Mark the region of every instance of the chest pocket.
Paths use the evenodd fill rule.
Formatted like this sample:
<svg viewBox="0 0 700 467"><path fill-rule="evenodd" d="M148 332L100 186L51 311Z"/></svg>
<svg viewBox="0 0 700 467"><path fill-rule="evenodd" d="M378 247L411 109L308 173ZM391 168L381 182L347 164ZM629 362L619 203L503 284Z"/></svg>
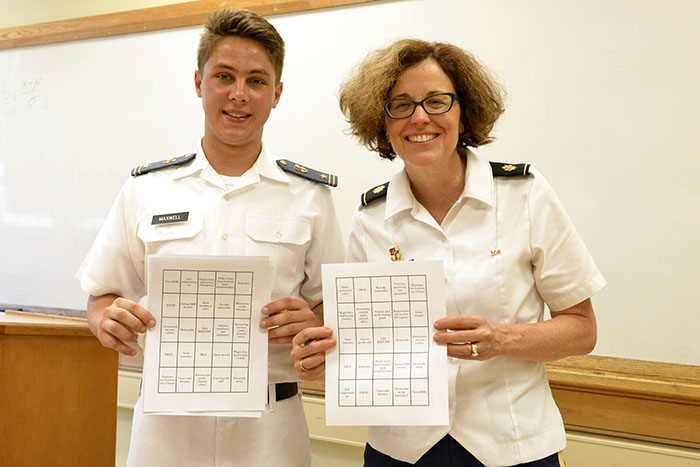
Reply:
<svg viewBox="0 0 700 467"><path fill-rule="evenodd" d="M153 216L150 215L139 222L137 235L145 244L190 239L196 236L202 229L203 221L202 212L189 210L188 220L184 222L157 224L152 223ZM171 212L177 212L176 209Z"/></svg>
<svg viewBox="0 0 700 467"><path fill-rule="evenodd" d="M256 216L250 215L246 217L246 235L255 242L260 242L268 244L288 244L300 246L308 243L311 238L311 225L309 221L297 218L284 218L264 216Z"/></svg>

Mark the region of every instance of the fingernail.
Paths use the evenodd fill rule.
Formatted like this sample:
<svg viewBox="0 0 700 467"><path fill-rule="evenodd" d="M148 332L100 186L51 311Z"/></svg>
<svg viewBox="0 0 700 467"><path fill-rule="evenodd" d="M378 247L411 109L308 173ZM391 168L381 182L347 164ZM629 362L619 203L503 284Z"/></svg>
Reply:
<svg viewBox="0 0 700 467"><path fill-rule="evenodd" d="M264 314L268 314L268 309L267 307L263 307L262 309L262 313Z"/></svg>
<svg viewBox="0 0 700 467"><path fill-rule="evenodd" d="M136 350L131 350L130 353L131 356L135 356L137 352Z"/></svg>
<svg viewBox="0 0 700 467"><path fill-rule="evenodd" d="M260 322L260 326L263 327L265 327L267 323L266 324L266 320L261 320Z"/></svg>
<svg viewBox="0 0 700 467"><path fill-rule="evenodd" d="M156 324L155 320L151 320L146 324L150 327L152 327L156 325Z"/></svg>
<svg viewBox="0 0 700 467"><path fill-rule="evenodd" d="M147 329L144 325L142 328L141 326L140 332L142 333L146 332Z"/></svg>

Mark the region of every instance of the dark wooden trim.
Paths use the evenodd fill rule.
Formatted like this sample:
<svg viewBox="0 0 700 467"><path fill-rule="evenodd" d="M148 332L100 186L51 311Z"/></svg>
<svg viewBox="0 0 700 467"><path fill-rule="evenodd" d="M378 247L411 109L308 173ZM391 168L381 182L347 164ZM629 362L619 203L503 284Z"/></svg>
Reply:
<svg viewBox="0 0 700 467"><path fill-rule="evenodd" d="M245 8L265 16L370 2L375 0L220 0L198 0L188 2L100 15L0 29L0 50L36 45L118 35L197 25L203 24L209 13L225 8Z"/></svg>
<svg viewBox="0 0 700 467"><path fill-rule="evenodd" d="M559 407L567 429L691 447L700 448L700 366L685 365L596 356L574 356L547 364L548 376L554 397ZM324 380L317 381L301 383L303 393L324 395Z"/></svg>

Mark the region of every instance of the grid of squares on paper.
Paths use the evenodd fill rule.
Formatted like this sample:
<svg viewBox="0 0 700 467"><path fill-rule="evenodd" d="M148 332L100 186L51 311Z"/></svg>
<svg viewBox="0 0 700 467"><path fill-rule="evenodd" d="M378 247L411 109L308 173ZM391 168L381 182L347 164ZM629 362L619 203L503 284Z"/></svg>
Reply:
<svg viewBox="0 0 700 467"><path fill-rule="evenodd" d="M427 277L423 275L404 276L340 277L336 280L339 338L339 406L429 406L428 367L429 345L430 335L427 304Z"/></svg>
<svg viewBox="0 0 700 467"><path fill-rule="evenodd" d="M159 393L227 393L248 392L253 272L164 270L163 283L159 373Z"/></svg>

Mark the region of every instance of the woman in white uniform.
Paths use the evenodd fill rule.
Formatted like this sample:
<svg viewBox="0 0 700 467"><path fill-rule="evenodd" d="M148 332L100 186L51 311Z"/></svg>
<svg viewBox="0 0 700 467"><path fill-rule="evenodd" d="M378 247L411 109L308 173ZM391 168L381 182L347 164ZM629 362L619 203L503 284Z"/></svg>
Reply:
<svg viewBox="0 0 700 467"><path fill-rule="evenodd" d="M387 183L366 191L351 223L346 262L442 260L446 279L446 317L435 322L435 341L448 347L449 426L440 427L369 427L364 465L559 466L566 441L562 420L549 389L544 362L592 351L596 341L596 322L590 298L606 283L548 182L529 164L491 163L469 149L491 142L490 131L503 110L501 89L471 55L450 44L403 40L368 55L340 89L340 105L358 140L385 158L401 157L405 167ZM306 328L294 338L292 355L301 379L315 379L324 373L325 351L337 344L329 328ZM545 317L544 304L552 311Z"/></svg>

